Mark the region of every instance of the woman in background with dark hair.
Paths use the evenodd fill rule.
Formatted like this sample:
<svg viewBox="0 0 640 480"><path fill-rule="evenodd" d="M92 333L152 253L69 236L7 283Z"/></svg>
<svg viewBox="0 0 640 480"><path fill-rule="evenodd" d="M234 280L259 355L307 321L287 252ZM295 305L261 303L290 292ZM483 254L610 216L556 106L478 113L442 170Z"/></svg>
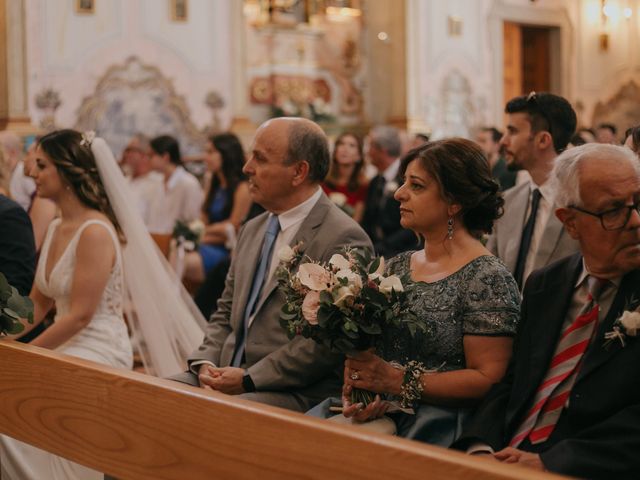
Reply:
<svg viewBox="0 0 640 480"><path fill-rule="evenodd" d="M335 140L330 170L322 186L324 190L332 201L352 216L358 223L362 221L367 193L368 184L363 172L364 159L363 152L363 143L361 138L353 133L344 132Z"/></svg>
<svg viewBox="0 0 640 480"><path fill-rule="evenodd" d="M637 126L627 129L625 133L623 145L629 148L635 152L635 153L640 155L640 126Z"/></svg>
<svg viewBox="0 0 640 480"><path fill-rule="evenodd" d="M404 286L413 310L426 325L426 333L418 331L413 337L405 327L387 327L374 351L355 354L345 361L343 396L343 415L357 422L365 422L383 416L389 407L388 400L403 400L414 408L415 415L397 411L387 414L393 421L398 435L448 447L458 436L469 410L481 400L492 385L502 378L511 355L512 341L519 315L520 295L514 279L500 260L490 254L479 240L482 234L491 232L494 220L501 215L503 202L482 151L475 143L464 139L451 139L429 143L410 151L400 164L405 183L394 194L400 203L401 225L424 238L424 250L400 253L386 264L386 275L392 274L408 279ZM349 403L352 387L378 393L376 400L367 406Z"/></svg>
<svg viewBox="0 0 640 480"><path fill-rule="evenodd" d="M183 167L178 140L168 135L163 135L150 140L151 154L151 165L154 170L163 174L164 178L163 187L159 189L149 206L149 212L147 223L149 231L153 234L172 234L176 221L188 223L199 218L204 195L199 181Z"/></svg>
<svg viewBox="0 0 640 480"><path fill-rule="evenodd" d="M224 133L211 137L207 145L205 160L212 175L206 199L203 203L201 216L206 226L202 240L198 250L187 254L185 260L184 276L187 280L198 283L202 282L209 271L229 256L229 248L240 225L248 213L252 203L247 179L242 170L244 163L244 152L238 137L232 133Z"/></svg>

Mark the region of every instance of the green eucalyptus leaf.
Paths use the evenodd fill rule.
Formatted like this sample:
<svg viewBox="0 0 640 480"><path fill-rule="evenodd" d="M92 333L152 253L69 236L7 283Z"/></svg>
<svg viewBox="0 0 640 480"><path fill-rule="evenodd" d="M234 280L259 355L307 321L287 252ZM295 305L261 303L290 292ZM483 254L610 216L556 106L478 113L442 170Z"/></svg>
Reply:
<svg viewBox="0 0 640 480"><path fill-rule="evenodd" d="M20 333L25 329L24 325L20 322L15 322L7 329L7 333L14 335Z"/></svg>
<svg viewBox="0 0 640 480"><path fill-rule="evenodd" d="M7 307L6 307L2 309L2 312L7 316L13 319L18 320L20 317L17 312Z"/></svg>

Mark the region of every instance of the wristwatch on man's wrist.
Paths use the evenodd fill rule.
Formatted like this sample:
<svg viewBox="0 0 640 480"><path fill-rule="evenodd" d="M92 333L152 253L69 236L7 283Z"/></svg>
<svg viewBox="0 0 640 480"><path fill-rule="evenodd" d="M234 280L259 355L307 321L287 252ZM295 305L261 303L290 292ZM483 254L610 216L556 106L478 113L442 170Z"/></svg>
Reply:
<svg viewBox="0 0 640 480"><path fill-rule="evenodd" d="M255 385L248 372L246 369L242 379L242 386L245 392L250 393L250 392L254 392L256 390Z"/></svg>

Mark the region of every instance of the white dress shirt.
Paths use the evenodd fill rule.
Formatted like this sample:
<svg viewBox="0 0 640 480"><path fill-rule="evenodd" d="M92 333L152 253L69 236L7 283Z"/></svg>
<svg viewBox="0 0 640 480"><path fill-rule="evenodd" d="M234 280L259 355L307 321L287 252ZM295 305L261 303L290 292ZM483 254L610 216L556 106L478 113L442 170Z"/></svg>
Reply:
<svg viewBox="0 0 640 480"><path fill-rule="evenodd" d="M282 247L290 245L304 220L305 220L322 195L322 190L319 186L318 189L310 198L293 208L280 214L278 218L280 226L280 231L275 242L270 261L268 274L265 278L265 285L274 274L279 262L278 256L278 252ZM253 320L253 315L249 320L249 326ZM264 290L261 294L265 294Z"/></svg>
<svg viewBox="0 0 640 480"><path fill-rule="evenodd" d="M149 228L149 217L152 204L157 194L159 195L158 191L163 189L163 175L157 172L151 171L146 174L135 177L128 177L129 185L135 197L136 205L142 217L145 224Z"/></svg>
<svg viewBox="0 0 640 480"><path fill-rule="evenodd" d="M182 167L178 166L166 182L163 188L158 189L150 205L148 217L148 228L151 233L164 234L171 234L177 221L190 222L199 218L204 198L204 194L199 181Z"/></svg>

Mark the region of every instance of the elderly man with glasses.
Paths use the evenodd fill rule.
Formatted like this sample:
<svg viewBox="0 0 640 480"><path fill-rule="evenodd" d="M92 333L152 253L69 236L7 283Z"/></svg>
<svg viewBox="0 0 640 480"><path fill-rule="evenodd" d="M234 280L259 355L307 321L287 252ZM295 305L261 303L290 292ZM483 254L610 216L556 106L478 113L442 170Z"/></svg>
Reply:
<svg viewBox="0 0 640 480"><path fill-rule="evenodd" d="M489 250L504 261L522 290L528 276L532 271L573 253L577 250L577 244L564 230L560 221L554 217L554 195L548 180L555 159L567 146L576 128L576 114L567 100L554 94L533 92L526 96L516 97L508 102L505 109L508 119L506 131L499 143L510 170L527 170L532 180L516 186L505 193L504 216L497 221L487 244Z"/></svg>
<svg viewBox="0 0 640 480"><path fill-rule="evenodd" d="M504 379L494 386L455 446L471 453L485 453L497 460L584 478L638 478L640 471L640 317L640 305L640 165L635 154L626 148L608 145L589 144L566 151L557 159L553 177L556 184L556 214L570 236L579 243L580 252L531 274L525 288L519 330L514 346L514 355Z"/></svg>

